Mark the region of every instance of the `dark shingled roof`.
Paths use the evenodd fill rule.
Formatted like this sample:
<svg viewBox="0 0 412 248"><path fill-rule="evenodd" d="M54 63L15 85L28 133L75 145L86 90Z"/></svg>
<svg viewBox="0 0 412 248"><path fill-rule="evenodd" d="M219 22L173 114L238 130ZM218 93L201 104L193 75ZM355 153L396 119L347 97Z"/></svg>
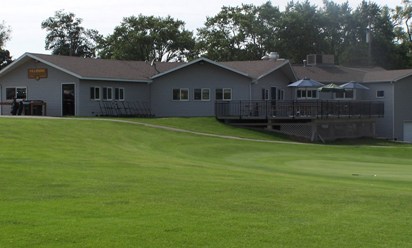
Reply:
<svg viewBox="0 0 412 248"><path fill-rule="evenodd" d="M276 60L278 61L270 60L257 60L255 61L235 61L225 62L221 62L219 63L223 65L248 74L251 77L255 79L259 78L259 77L277 69L282 66L286 63L288 63L288 61L282 60Z"/></svg>
<svg viewBox="0 0 412 248"><path fill-rule="evenodd" d="M412 69L400 70L386 70L382 68L352 68L341 66L336 65L324 66L310 66L294 65L293 68L299 78L303 78L307 77L318 81L324 83L344 83L352 81L367 83L376 82L390 82L398 80L412 75Z"/></svg>
<svg viewBox="0 0 412 248"><path fill-rule="evenodd" d="M50 55L36 54L31 54L34 56L66 71L77 75L85 79L118 79L134 81L148 81L154 75L158 73L156 69L161 73L181 65L183 63L176 63L156 62L155 66L151 66L150 62L138 61L127 61L115 60L97 59Z"/></svg>
<svg viewBox="0 0 412 248"><path fill-rule="evenodd" d="M254 79L258 79L278 69L286 70L290 77L301 79L306 78L310 78L323 83L345 83L351 81L367 83L374 82L394 82L407 77L412 76L412 69L402 70L385 70L381 68L352 68L335 65L327 65L309 66L295 65L290 68L288 60L267 60L245 61L216 62L203 58L187 63L155 62L153 67L150 62L138 61L129 61L98 59L27 53L0 72L1 75L14 68L13 64L20 64L29 59L34 59L66 72L81 79L90 80L94 80L142 82L151 82L153 78L170 73L202 60L232 71L236 73L240 73Z"/></svg>
<svg viewBox="0 0 412 248"><path fill-rule="evenodd" d="M155 62L155 66L151 66L150 62L138 61L127 61L85 58L38 54L29 54L35 57L59 68L65 71L76 75L84 79L117 79L135 81L150 81L150 78L160 73L166 73L171 70L180 68L188 63ZM273 71L286 64L289 61L281 60L276 61L266 60L258 60L256 61L243 61L221 62L212 62L227 68L244 73L255 79L259 78L261 76Z"/></svg>

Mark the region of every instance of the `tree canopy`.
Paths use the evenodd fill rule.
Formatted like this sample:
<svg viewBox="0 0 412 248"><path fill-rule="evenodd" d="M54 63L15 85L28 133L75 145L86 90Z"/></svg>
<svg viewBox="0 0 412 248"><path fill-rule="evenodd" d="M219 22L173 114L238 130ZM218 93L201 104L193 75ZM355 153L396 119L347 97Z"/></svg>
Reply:
<svg viewBox="0 0 412 248"><path fill-rule="evenodd" d="M382 7L372 2L362 1L356 9L351 9L348 3L338 4L332 1L324 0L323 7L320 8L307 0L302 2L289 2L283 12L272 6L270 1L259 6L245 5L238 7L223 7L217 15L207 18L204 27L199 29L197 38L200 54L215 60L244 60L257 59L269 52L278 52L281 56L289 59L294 63L302 63L308 54L333 54L337 62L344 64L367 66L381 66L389 69L407 67L411 66L411 45L405 45L405 40L411 41L410 21L412 14L412 6L409 0L403 0L404 6L396 8L396 14L392 16L392 11L386 6ZM403 30L405 26L407 30L406 35Z"/></svg>
<svg viewBox="0 0 412 248"><path fill-rule="evenodd" d="M9 51L4 49L4 46L7 40L8 41L10 39L10 35L11 31L10 27L6 26L5 22L4 21L0 23L0 69L4 68L6 66L12 62L12 59Z"/></svg>
<svg viewBox="0 0 412 248"><path fill-rule="evenodd" d="M212 59L220 61L231 60L242 60L259 59L264 55L266 51L275 49L277 45L277 31L278 33L277 21L280 15L280 11L269 2L260 6L248 5L244 4L239 7L223 7L221 11L214 17L209 17L205 23L205 27L198 29L198 43L197 45L199 53L204 55Z"/></svg>
<svg viewBox="0 0 412 248"><path fill-rule="evenodd" d="M115 28L114 33L102 39L100 55L103 58L130 60L150 60L163 61L180 60L181 58L190 56L193 51L195 44L192 32L188 31L184 28L184 21L176 20L169 16L165 18L139 15L138 17L133 16L125 18L121 24Z"/></svg>
<svg viewBox="0 0 412 248"><path fill-rule="evenodd" d="M339 4L331 0L324 0L322 6L316 6L307 0L302 1L290 1L283 12L269 1L259 6L244 3L240 6L223 6L215 16L207 17L203 27L199 28L196 33L186 29L184 22L170 16L164 17L145 16L143 15L126 17L106 38L95 30L82 28L82 19L78 18L72 13L66 13L62 10L55 12L54 16L43 21L40 26L48 32L45 41L45 47L54 54L63 55L126 60L141 60L172 61L189 60L200 56L204 56L217 61L242 60L256 60L271 52L278 52L281 57L289 59L294 63L302 63L308 54L333 54L337 63L341 64L365 66L381 66L388 69L407 68L412 66L412 4L410 0L401 0L402 5L392 9L377 4L371 1L363 1L353 10L347 2ZM2 65L11 59L10 53L3 49L4 44L10 37L10 29L2 22L0 26L0 57Z"/></svg>
<svg viewBox="0 0 412 248"><path fill-rule="evenodd" d="M75 17L75 14L71 13L66 13L62 10L54 12L56 16L50 17L41 23L41 27L48 32L45 42L45 50L52 50L52 54L57 55L63 55L83 57L95 57L96 46L95 42L99 37L97 30L90 30L84 29L81 25L82 19Z"/></svg>

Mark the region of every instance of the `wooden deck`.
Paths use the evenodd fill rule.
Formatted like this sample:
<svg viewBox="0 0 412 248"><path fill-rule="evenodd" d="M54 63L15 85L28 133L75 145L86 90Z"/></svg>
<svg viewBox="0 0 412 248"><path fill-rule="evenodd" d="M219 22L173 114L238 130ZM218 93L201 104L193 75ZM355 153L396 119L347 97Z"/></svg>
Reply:
<svg viewBox="0 0 412 248"><path fill-rule="evenodd" d="M365 118L379 118L384 116L384 103L380 101L362 101L312 100L305 101L293 100L271 101L252 101L247 100L243 101L219 101L215 103L215 110L216 118L223 120L227 119L238 120L295 120L304 119L308 120L317 119L342 119Z"/></svg>

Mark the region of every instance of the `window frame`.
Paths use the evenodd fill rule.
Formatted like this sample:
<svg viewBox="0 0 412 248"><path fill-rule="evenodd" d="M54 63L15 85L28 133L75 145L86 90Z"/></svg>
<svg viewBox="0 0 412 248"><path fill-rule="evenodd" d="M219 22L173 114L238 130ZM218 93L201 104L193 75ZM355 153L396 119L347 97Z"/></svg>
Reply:
<svg viewBox="0 0 412 248"><path fill-rule="evenodd" d="M172 91L172 100L175 101L190 101L190 97L189 88L173 88ZM187 96L184 98L181 97L185 95L184 93L186 93ZM175 91L178 91L178 94L176 95L175 96ZM177 96L179 97L174 97Z"/></svg>
<svg viewBox="0 0 412 248"><path fill-rule="evenodd" d="M125 99L125 88L123 87L115 87L114 90L114 100L119 101L124 101Z"/></svg>
<svg viewBox="0 0 412 248"><path fill-rule="evenodd" d="M215 91L215 99L218 100L227 101L231 101L233 98L233 93L232 88L216 88ZM228 98L227 99L226 94L230 94L230 97ZM221 93L221 97L219 96L218 98L218 94L220 95Z"/></svg>
<svg viewBox="0 0 412 248"><path fill-rule="evenodd" d="M97 86L91 86L90 89L90 100L98 101L101 100L101 87ZM96 96L97 94L97 98Z"/></svg>
<svg viewBox="0 0 412 248"><path fill-rule="evenodd" d="M210 88L195 88L193 91L193 100L196 101L210 101ZM207 98L204 97L204 96L207 91ZM197 95L199 94L200 98L195 95Z"/></svg>
<svg viewBox="0 0 412 248"><path fill-rule="evenodd" d="M354 100L355 98L355 90L344 90L346 91L339 92L335 92L334 96L336 100ZM349 97L348 95L350 92L351 96ZM337 94L339 94L344 94L341 96Z"/></svg>
<svg viewBox="0 0 412 248"><path fill-rule="evenodd" d="M113 99L113 88L111 87L102 87L102 100L105 101L112 101Z"/></svg>
<svg viewBox="0 0 412 248"><path fill-rule="evenodd" d="M298 88L296 91L296 99L301 100L312 100L319 99L319 95L317 89L307 88Z"/></svg>
<svg viewBox="0 0 412 248"><path fill-rule="evenodd" d="M381 99L385 98L385 91L383 90L377 90L376 93L376 98ZM378 93L383 93L381 95Z"/></svg>
<svg viewBox="0 0 412 248"><path fill-rule="evenodd" d="M26 99L28 94L27 87L25 86L16 86L14 87L5 87L6 93L6 100L13 100L14 98L19 100ZM14 89L14 93L12 97L10 99L8 92L9 89ZM19 93L18 90L24 89L24 97L18 97Z"/></svg>

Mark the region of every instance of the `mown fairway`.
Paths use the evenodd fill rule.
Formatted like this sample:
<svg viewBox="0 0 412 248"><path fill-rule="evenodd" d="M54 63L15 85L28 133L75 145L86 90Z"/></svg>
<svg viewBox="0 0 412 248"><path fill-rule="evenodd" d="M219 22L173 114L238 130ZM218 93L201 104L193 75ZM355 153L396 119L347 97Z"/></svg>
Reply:
<svg viewBox="0 0 412 248"><path fill-rule="evenodd" d="M412 147L405 145L395 145L388 147L267 143L207 137L158 129L125 123L92 120L46 119L26 119L0 118L0 247L409 247L412 243ZM131 120L186 127L209 132L263 139L277 139L268 135L226 127L210 119L191 119Z"/></svg>

